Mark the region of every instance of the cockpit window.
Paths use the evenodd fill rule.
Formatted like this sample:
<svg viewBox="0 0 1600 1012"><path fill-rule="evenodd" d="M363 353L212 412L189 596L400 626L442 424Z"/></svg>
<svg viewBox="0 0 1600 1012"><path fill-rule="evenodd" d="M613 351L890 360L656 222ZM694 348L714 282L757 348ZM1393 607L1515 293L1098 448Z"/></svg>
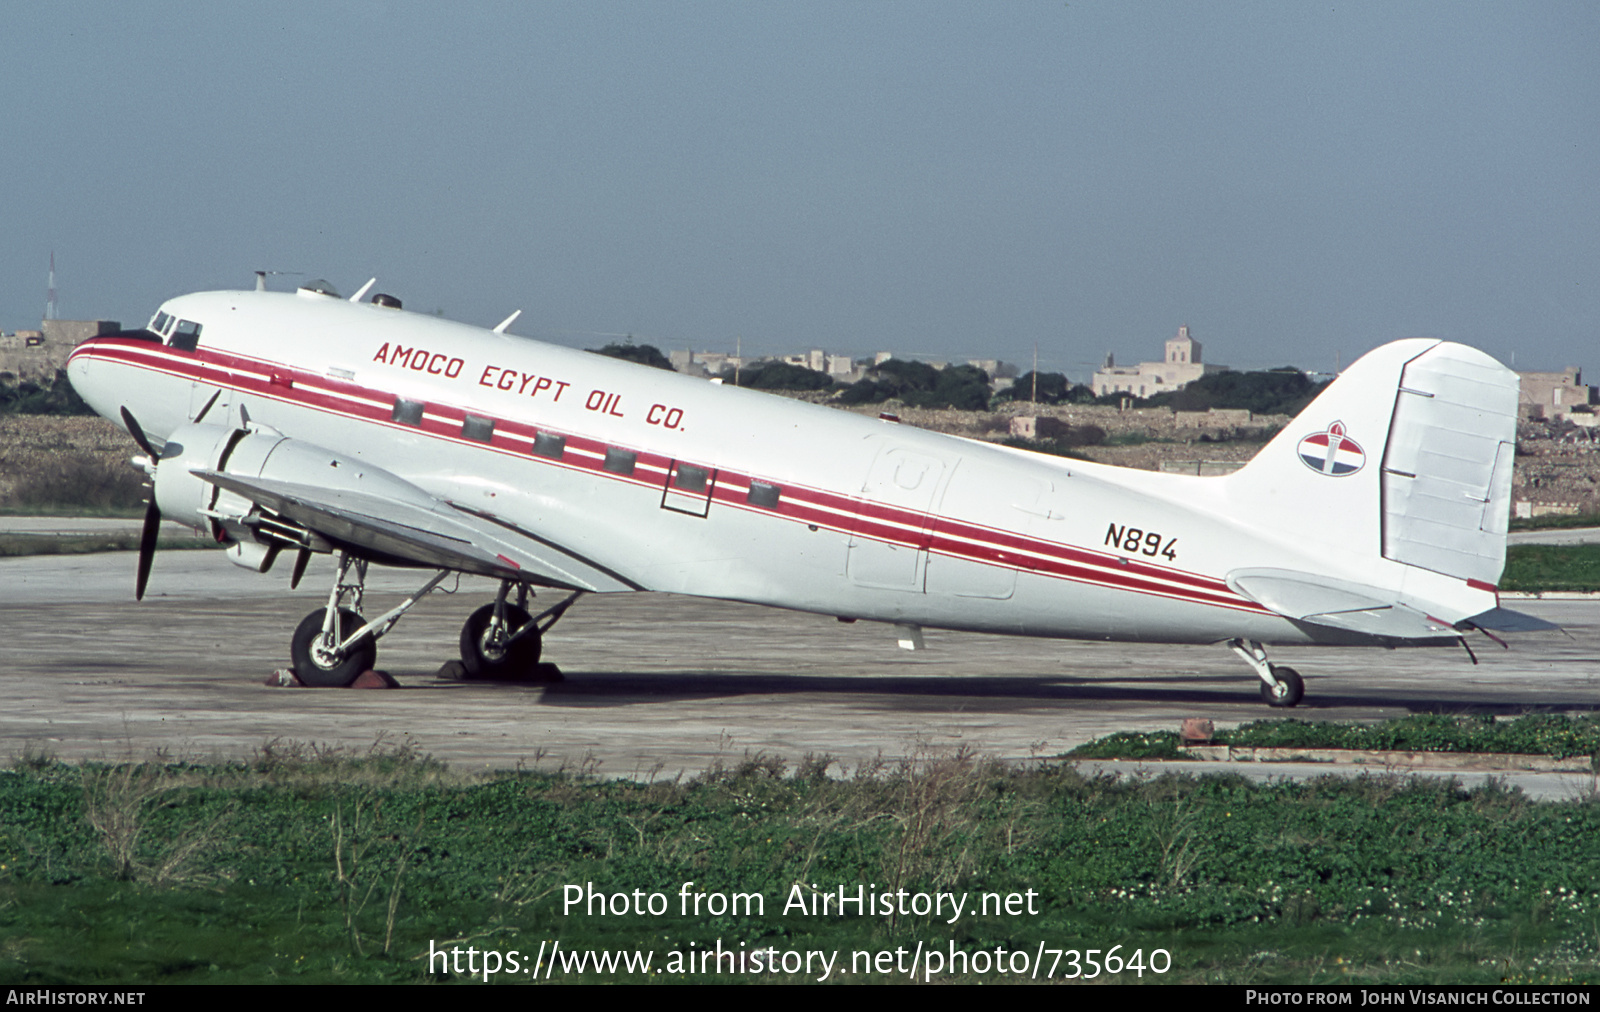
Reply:
<svg viewBox="0 0 1600 1012"><path fill-rule="evenodd" d="M150 325L148 329L153 332L164 336L167 328L172 318L164 312L158 312Z"/></svg>
<svg viewBox="0 0 1600 1012"><path fill-rule="evenodd" d="M169 347L180 350L191 351L196 350L201 330L201 325L191 321L179 320L172 333L169 343Z"/></svg>

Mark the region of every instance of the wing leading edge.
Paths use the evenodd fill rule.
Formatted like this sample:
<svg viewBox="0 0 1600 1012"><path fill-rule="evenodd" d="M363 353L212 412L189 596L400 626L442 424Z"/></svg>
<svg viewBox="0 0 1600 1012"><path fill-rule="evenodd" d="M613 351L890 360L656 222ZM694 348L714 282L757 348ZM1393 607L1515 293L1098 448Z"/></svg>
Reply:
<svg viewBox="0 0 1600 1012"><path fill-rule="evenodd" d="M607 592L645 589L628 578L549 541L462 510L415 488L409 501L364 492L196 469L195 476L283 515L334 544L405 563L456 570L503 579L523 580L574 590Z"/></svg>

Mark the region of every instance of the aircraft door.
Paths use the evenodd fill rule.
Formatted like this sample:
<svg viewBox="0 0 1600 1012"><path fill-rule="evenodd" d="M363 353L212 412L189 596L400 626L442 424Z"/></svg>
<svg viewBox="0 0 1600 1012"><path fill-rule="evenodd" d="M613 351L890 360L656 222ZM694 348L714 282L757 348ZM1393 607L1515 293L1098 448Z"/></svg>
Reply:
<svg viewBox="0 0 1600 1012"><path fill-rule="evenodd" d="M662 509L701 518L708 517L718 475L718 470L674 460L670 465L663 489L661 504Z"/></svg>
<svg viewBox="0 0 1600 1012"><path fill-rule="evenodd" d="M921 451L891 445L883 448L874 459L860 492L847 543L847 575L852 582L865 586L922 592L927 556L928 513L937 506L948 468L946 461Z"/></svg>
<svg viewBox="0 0 1600 1012"><path fill-rule="evenodd" d="M930 594L948 594L960 597L1002 600L1011 598L1016 588L1018 570L1029 566L1028 554L1018 550L1012 535L1038 532L1034 529L1042 526L1047 534L1058 536L1060 532L1041 523L1045 518L1061 516L1050 508L1053 488L1050 482L986 462L964 458L956 468L943 499L941 512L954 523L947 538L935 537L931 556L926 563L925 590Z"/></svg>

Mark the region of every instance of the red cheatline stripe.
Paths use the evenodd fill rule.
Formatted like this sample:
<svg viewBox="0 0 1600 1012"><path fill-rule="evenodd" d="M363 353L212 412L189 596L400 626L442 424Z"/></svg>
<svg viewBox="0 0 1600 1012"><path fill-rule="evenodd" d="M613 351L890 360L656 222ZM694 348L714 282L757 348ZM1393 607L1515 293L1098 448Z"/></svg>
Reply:
<svg viewBox="0 0 1600 1012"><path fill-rule="evenodd" d="M1267 612L1260 605L1233 594L1221 580L958 520L866 500L845 493L781 483L782 497L777 509L754 508L743 501L752 477L722 470L714 487L713 499L724 504L955 557L1114 588L1249 611ZM673 458L637 450L634 477L603 471L602 462L609 443L566 431L566 453L560 462L531 455L531 441L542 426L497 417L491 444L460 438L460 427L468 412L463 408L427 401L422 426L402 426L389 420L395 396L347 381L265 360L209 350L200 359L147 342L91 338L72 352L179 376L210 385L226 386L275 400L430 434L469 446L489 446L533 462L587 471L606 478L657 488L661 482L639 480L640 472L665 478Z"/></svg>

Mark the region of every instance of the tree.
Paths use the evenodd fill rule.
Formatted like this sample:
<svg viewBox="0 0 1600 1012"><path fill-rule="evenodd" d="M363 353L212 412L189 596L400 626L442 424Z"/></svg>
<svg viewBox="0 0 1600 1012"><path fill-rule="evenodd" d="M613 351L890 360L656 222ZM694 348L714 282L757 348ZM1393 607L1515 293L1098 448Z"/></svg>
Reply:
<svg viewBox="0 0 1600 1012"><path fill-rule="evenodd" d="M656 346L645 344L635 346L630 339L622 344L612 343L598 349L586 349L593 353L634 362L640 364L671 371L676 371L667 357Z"/></svg>
<svg viewBox="0 0 1600 1012"><path fill-rule="evenodd" d="M731 383L737 380L737 385L754 389L771 390L807 391L824 390L834 385L834 380L826 373L770 359L735 371L730 367L723 370L722 377L724 382Z"/></svg>
<svg viewBox="0 0 1600 1012"><path fill-rule="evenodd" d="M1034 373L1030 371L1017 378L1011 386L995 395L996 401L1032 401L1043 404L1089 403L1094 400L1092 389L1082 384L1073 385L1064 374L1048 372L1037 373L1037 397L1034 393Z"/></svg>

